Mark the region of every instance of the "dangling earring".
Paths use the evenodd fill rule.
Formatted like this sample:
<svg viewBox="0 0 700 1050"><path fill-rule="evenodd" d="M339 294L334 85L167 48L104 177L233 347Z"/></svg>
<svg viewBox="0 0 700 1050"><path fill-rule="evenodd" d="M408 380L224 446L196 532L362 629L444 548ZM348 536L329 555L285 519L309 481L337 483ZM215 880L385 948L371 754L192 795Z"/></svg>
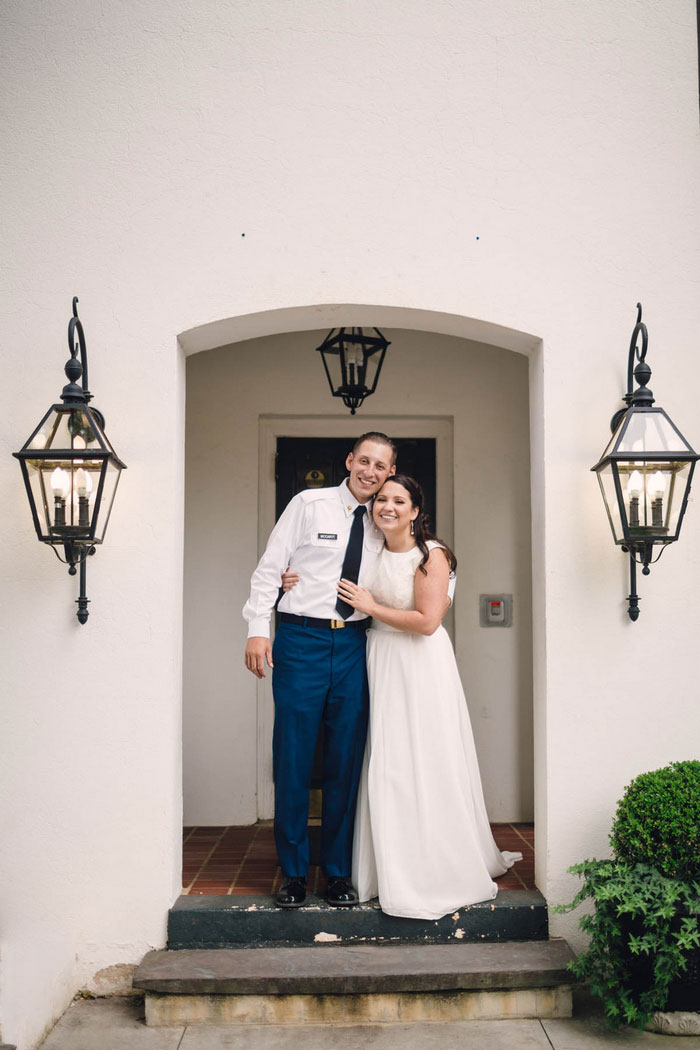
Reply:
<svg viewBox="0 0 700 1050"><path fill-rule="evenodd" d="M411 520L410 527L410 534L413 535L415 534L414 520Z"/></svg>

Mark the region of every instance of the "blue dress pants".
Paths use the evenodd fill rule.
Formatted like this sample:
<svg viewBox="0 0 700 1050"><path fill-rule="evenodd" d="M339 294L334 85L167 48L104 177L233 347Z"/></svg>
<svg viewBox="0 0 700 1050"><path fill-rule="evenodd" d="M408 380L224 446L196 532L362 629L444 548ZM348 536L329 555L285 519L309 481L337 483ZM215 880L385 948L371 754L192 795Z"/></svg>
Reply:
<svg viewBox="0 0 700 1050"><path fill-rule="evenodd" d="M327 877L351 875L354 816L366 738L368 714L368 688L366 670L366 629L347 627L338 630L282 622L277 630L273 650L273 691L275 707L273 742L273 768L275 784L275 840L282 872L288 877L305 877L309 865L308 818L310 781L319 726L323 721L324 733L321 865Z"/></svg>

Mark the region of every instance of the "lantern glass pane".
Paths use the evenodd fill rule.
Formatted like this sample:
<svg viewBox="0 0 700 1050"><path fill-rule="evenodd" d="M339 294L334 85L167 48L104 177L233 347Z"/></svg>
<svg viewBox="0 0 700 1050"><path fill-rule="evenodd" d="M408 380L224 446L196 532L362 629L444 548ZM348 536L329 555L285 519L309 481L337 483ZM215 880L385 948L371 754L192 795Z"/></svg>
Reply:
<svg viewBox="0 0 700 1050"><path fill-rule="evenodd" d="M105 450L112 451L110 446L94 419L83 406L67 408L57 406L50 411L38 430L28 442L28 447L39 450L54 451L62 450L79 451L83 449Z"/></svg>
<svg viewBox="0 0 700 1050"><path fill-rule="evenodd" d="M667 490L667 498L662 504L665 525L668 537L677 538L685 498L692 472L693 464L686 461L671 463L672 471L669 478L669 486Z"/></svg>
<svg viewBox="0 0 700 1050"><path fill-rule="evenodd" d="M636 460L617 463L624 506L630 539L656 539L661 541L675 539L692 464L687 461L659 462Z"/></svg>
<svg viewBox="0 0 700 1050"><path fill-rule="evenodd" d="M92 522L96 507L96 500L99 487L100 476L105 468L105 460L86 460L72 460L70 473L71 489L70 497L71 511L71 524L82 531L87 529L89 535L92 528Z"/></svg>
<svg viewBox="0 0 700 1050"><path fill-rule="evenodd" d="M90 538L96 496L105 460L79 459L75 460L56 458L49 460L26 460L28 477L42 538L54 542L63 542L70 539L77 540Z"/></svg>
<svg viewBox="0 0 700 1050"><path fill-rule="evenodd" d="M649 464L642 460L617 463L625 517L630 538L646 538L650 536L652 517L650 495L650 485L652 474L660 474L655 465ZM656 479L659 487L666 483ZM659 529L661 529L661 523L657 522Z"/></svg>
<svg viewBox="0 0 700 1050"><path fill-rule="evenodd" d="M663 410L651 410L642 411L631 410L622 422L624 430L618 446L613 450L617 453L628 454L659 453L681 453L692 452L691 448L675 428Z"/></svg>
<svg viewBox="0 0 700 1050"><path fill-rule="evenodd" d="M38 521L38 531L42 540L47 540L51 538L51 531L54 521L54 510L52 492L50 484L51 469L46 469L48 465L32 460L26 460L27 475L33 504Z"/></svg>
<svg viewBox="0 0 700 1050"><path fill-rule="evenodd" d="M609 463L597 471L598 479L615 542L619 544L624 542L624 531L615 485L615 467Z"/></svg>
<svg viewBox="0 0 700 1050"><path fill-rule="evenodd" d="M94 543L102 543L109 519L121 471L113 462L109 460L105 462L103 487L99 504L96 508L97 518L95 524ZM95 495L97 495L97 489L95 489Z"/></svg>
<svg viewBox="0 0 700 1050"><path fill-rule="evenodd" d="M91 435L94 435L95 449L100 444L108 451L118 459L110 442L104 430L100 425L94 414L87 408L84 413L89 423L90 433L86 436L89 438L88 445L88 449L93 447Z"/></svg>
<svg viewBox="0 0 700 1050"><path fill-rule="evenodd" d="M613 434L611 438L600 458L601 462L613 450L617 441L623 426L627 417L625 415Z"/></svg>
<svg viewBox="0 0 700 1050"><path fill-rule="evenodd" d="M332 394L342 385L342 378L339 351L335 348L327 347L320 351L326 370Z"/></svg>
<svg viewBox="0 0 700 1050"><path fill-rule="evenodd" d="M365 384L370 391L374 390L377 378L377 373L383 359L383 351L380 349L371 351L367 361Z"/></svg>

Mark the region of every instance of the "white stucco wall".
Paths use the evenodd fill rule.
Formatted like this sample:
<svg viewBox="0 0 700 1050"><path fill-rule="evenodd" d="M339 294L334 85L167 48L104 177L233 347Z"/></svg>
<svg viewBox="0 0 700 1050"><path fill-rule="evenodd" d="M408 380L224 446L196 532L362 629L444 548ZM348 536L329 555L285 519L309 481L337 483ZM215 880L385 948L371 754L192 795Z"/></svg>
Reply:
<svg viewBox="0 0 700 1050"><path fill-rule="evenodd" d="M187 439L185 568L184 817L186 824L250 823L271 815L257 786L261 773L270 777L271 723L259 706L269 706L269 681L259 685L241 663L247 628L240 615L258 553L259 534L266 535L270 522L260 522L261 485L274 492L271 459L260 476L259 416L294 414L295 434L304 433L303 417L309 416L306 433L325 435L342 420L347 436L377 425L394 436L414 435L417 419L442 419L450 433L449 449L443 469L438 468L438 491L445 489L450 511L439 519L439 534L454 546L459 560L455 621L456 650L470 706L490 818L497 821L532 819L532 635L531 631L528 388L528 359L524 355L430 332L382 329L391 343L376 392L352 418L339 400L332 400L320 357L314 350L327 332L304 332L246 341L189 357L187 372ZM513 593L516 610L512 629L494 630L479 627L479 593ZM257 733L266 734L258 752Z"/></svg>
<svg viewBox="0 0 700 1050"><path fill-rule="evenodd" d="M307 3L158 0L100 6L83 0L7 0L0 14L3 81L4 277L0 293L5 391L0 436L5 525L0 553L3 589L2 852L0 863L0 1036L30 1050L79 986L112 962L132 962L164 936L165 909L177 892L179 790L184 383L176 335L226 318L322 303L379 304L477 320L542 339L533 386L540 412L531 422L534 478L536 791L539 885L554 902L573 890L565 867L579 857L604 851L614 802L635 772L699 753L694 650L699 626L700 516L691 504L681 541L642 584L642 615L635 626L625 619L625 558L614 549L590 468L605 443L607 421L623 389L626 351L638 298L649 326L652 387L679 426L698 443L694 369L700 317L699 148L695 12L692 0L595 0L582 4L412 2ZM104 547L90 565L91 620L80 628L72 615L73 583L33 536L16 463L9 458L60 390L71 295L79 294L90 354L91 384L117 449L128 464ZM276 317L221 326L224 338L189 337L188 350L281 331L318 328L310 310L297 323ZM467 321L450 334L482 339Z"/></svg>

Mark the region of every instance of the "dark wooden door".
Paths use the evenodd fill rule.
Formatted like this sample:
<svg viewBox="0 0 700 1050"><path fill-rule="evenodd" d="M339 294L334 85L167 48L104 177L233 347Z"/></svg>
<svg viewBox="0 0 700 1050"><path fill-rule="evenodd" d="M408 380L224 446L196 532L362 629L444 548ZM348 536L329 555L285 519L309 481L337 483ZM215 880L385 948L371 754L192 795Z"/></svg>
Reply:
<svg viewBox="0 0 700 1050"><path fill-rule="evenodd" d="M296 493L306 488L339 485L347 475L345 461L355 442L356 438L291 438L279 437L277 441L276 482L276 519L280 516L287 504ZM432 530L437 532L436 516L435 439L431 438L396 439L398 451L396 471L416 478L423 488L425 499L425 511L429 516Z"/></svg>

